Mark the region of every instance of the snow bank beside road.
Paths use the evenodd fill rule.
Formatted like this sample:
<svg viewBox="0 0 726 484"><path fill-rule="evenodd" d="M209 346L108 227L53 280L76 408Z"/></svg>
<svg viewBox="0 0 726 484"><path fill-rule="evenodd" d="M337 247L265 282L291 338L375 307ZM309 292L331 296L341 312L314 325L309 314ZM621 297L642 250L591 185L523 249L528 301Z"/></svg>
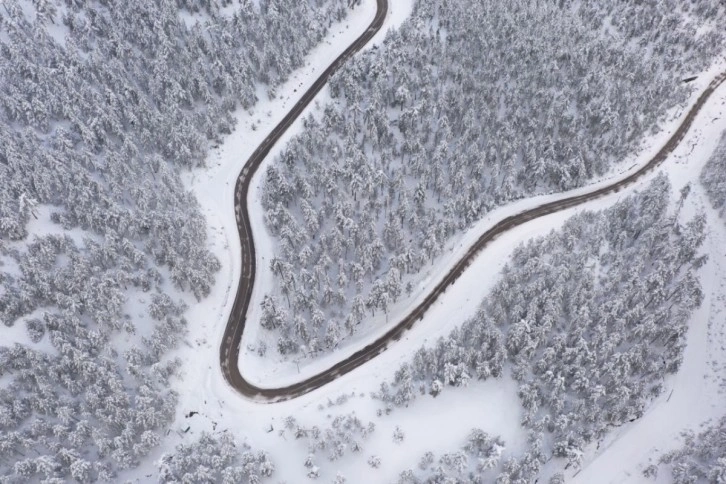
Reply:
<svg viewBox="0 0 726 484"><path fill-rule="evenodd" d="M271 388L288 385L310 377L330 367L379 338L394 324L417 307L440 279L466 252L479 236L502 219L545 203L592 191L621 179L636 171L645 164L656 154L682 122L685 115L700 94L725 66L716 65L700 75L693 84L694 90L687 105L672 109L668 114L668 121L658 127L659 132L644 141L639 151L623 161L606 175L588 186L569 191L523 199L492 211L462 235L449 242L437 260L429 269L410 297L404 297L390 308L387 315L382 312L373 317L367 317L365 325L354 335L343 343L336 352L311 359L289 360L277 355L274 349L274 338L270 337L268 345L271 349L264 358L259 358L254 351L246 350L247 344L252 348L257 341L266 339L271 334L259 330L258 320L261 312L259 306L264 290L272 285L272 276L266 263L271 255L272 243L265 229L261 210L252 214L256 242L263 242L270 253L261 261L258 253L258 276L248 321L252 322L246 329L240 361L241 371L250 382L262 387ZM258 205L259 197L255 195L259 189L259 185L253 187L251 196ZM419 325L436 324L432 318L425 318Z"/></svg>
<svg viewBox="0 0 726 484"><path fill-rule="evenodd" d="M191 326L190 344L194 350L183 349L185 375L175 429L189 428L189 434L180 434L180 440L204 430L241 429L259 448L276 449L274 461L292 464L279 466L274 479L300 480L305 449L291 455L281 453L293 451L280 438L281 420L288 415L325 422L325 412L315 408L326 405L330 395L370 392L421 344L445 334L473 313L515 245L522 240L548 232L579 210L606 207L624 195L615 193L585 206L544 217L502 236L477 258L467 272L452 286L423 320L388 352L315 393L273 406L259 405L240 398L224 381L218 366L218 344L231 306L239 274L239 244L233 210L233 182L248 156L321 70L363 30L375 13L374 1L365 0L344 23L331 29L331 39L310 56L310 63L280 89L278 99L258 105L253 113L239 113L237 131L210 157L211 170L198 171L188 177L188 186L195 191L209 219L213 249L224 266L212 296L186 313ZM372 472L362 459L345 459L333 465L355 483L355 476L391 480L401 468L414 466L420 449L446 451L459 445L470 428L476 425L493 434L500 434L507 443L519 441L518 404L515 387L509 381L491 381L467 390L447 392L452 400L423 400L409 412L400 412L379 421L375 435L366 445L366 452L383 456L382 469ZM555 194L523 200L493 212L455 242L431 269L429 278L416 288L413 296L390 310L389 323L382 317L333 356L297 366L295 362L276 362L271 358L260 358L246 348L264 335L259 332L259 300L273 282L268 266L273 246L263 224L261 210L253 211L258 273L240 361L243 374L254 383L274 387L314 374L375 339L417 302L483 231L504 217L545 202L592 190L633 172L650 158L678 125L688 106L672 111L670 121L646 143L640 153L622 162L618 170L594 184L565 194ZM665 164L666 171L688 159L687 153L694 142L691 134L704 128L706 108L681 148ZM395 420L405 431L413 450L405 452L389 442ZM355 398L343 410L355 409L362 419L368 419L376 404L365 398ZM266 165L260 168L250 195L250 207L259 206L259 182ZM699 76L694 100L720 66ZM386 24L404 19L406 10L396 3ZM301 128L297 121L277 146L276 151ZM327 94L325 90L305 112L311 112ZM458 409L433 419L442 407ZM671 178L675 185L684 173L674 171ZM651 174L635 185L641 186L653 178ZM193 418L184 417L188 411L199 411ZM336 473L330 471L324 479L332 479ZM696 170L683 164L685 172ZM723 103L723 86L718 103ZM278 152L273 150L266 163Z"/></svg>
<svg viewBox="0 0 726 484"><path fill-rule="evenodd" d="M726 308L724 297L726 290L726 230L699 183L699 176L703 167L715 149L722 132L726 129L726 86L722 85L702 112L681 144L662 168L669 176L675 190L679 190L689 182L693 186L682 215L687 218L699 212L705 212L709 232L703 250L710 255L707 264L701 271L701 279L705 297L702 306L692 317L682 366L678 373L667 380L664 393L641 419L615 430L599 449L591 448L586 454L582 471L572 478L574 483L607 483L644 482L642 472L649 463L656 463L661 454L680 446L680 433L688 429L698 431L708 420L723 417L726 402L721 371L726 363L726 334L723 327L723 315ZM671 477L662 474L658 482L668 482Z"/></svg>

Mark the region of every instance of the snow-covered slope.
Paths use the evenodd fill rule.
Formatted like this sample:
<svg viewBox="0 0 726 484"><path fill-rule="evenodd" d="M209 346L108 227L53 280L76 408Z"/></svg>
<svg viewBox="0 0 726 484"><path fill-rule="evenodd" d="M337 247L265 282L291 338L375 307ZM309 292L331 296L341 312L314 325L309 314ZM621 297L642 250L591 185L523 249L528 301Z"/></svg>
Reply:
<svg viewBox="0 0 726 484"><path fill-rule="evenodd" d="M518 423L520 411L515 386L509 381L493 381L422 403L409 413L404 410L378 419L375 414L379 405L367 395L421 344L439 337L472 315L481 298L496 280L496 275L516 243L561 225L571 215L581 209L607 207L624 195L615 194L583 207L545 217L505 234L475 260L471 267L412 331L380 357L310 395L274 405L262 405L244 400L226 385L217 366L220 338L229 313L239 269L239 245L233 211L233 181L250 153L324 66L348 45L372 18L375 6L372 0L364 0L344 23L333 27L328 42L310 55L307 67L292 74L290 81L279 89L276 100L259 104L252 113L238 112L238 128L210 157L211 169L194 171L185 181L198 197L209 222L213 249L224 267L210 297L187 312L191 330L188 346L177 353L184 359L183 378L177 386L181 401L172 431L178 434L170 442L187 440L203 431L228 431L245 436L259 448L268 449L279 464L274 479L297 483L305 471L303 464L307 449L283 430L282 419L291 414L299 421L323 427L331 414L354 411L363 421L376 419L377 429L364 444L366 458L348 456L332 464L318 462L327 481L340 471L351 482L391 481L402 468L411 467L424 450L444 452L458 445L473 425L500 436L513 448L525 441ZM644 142L642 151L619 164L618 168L592 186L564 194L543 196L521 201L493 212L466 233L459 245L447 247L411 299L389 310L389 324L382 315L373 330L361 334L332 356L309 364L257 357L255 343L264 337L253 324L259 319L259 301L272 280L268 265L273 246L264 226L261 211L252 210L259 269L240 362L243 374L256 384L273 387L307 377L366 344L417 303L417 298L425 294L437 277L458 259L481 232L503 217L550 200L594 189L636 169L656 152L681 119L684 109L674 111L660 133ZM684 153L678 153L664 165L675 185L693 178L698 171L690 164L709 150L708 139L690 137L684 143L685 153L695 146L687 161ZM718 129L719 123L710 123L713 110L708 107L700 117L692 133ZM410 9L410 3L394 3L387 25L399 24ZM591 457L593 473L601 461L604 469L613 462L608 460L622 436L603 454ZM390 438L396 425L404 429L406 445L396 446ZM375 471L365 463L369 454L382 457L381 467ZM259 174L249 200L252 207L259 206ZM701 89L721 67L716 66L696 81ZM302 125L298 121L275 149L275 153ZM340 395L354 395L343 404L328 406ZM725 99L724 87L711 105L721 105ZM307 112L316 112L320 101L315 101ZM693 351L689 350L684 368L688 368ZM640 466L642 459L632 459L633 468ZM145 464L150 473L153 462ZM646 184L652 175L637 185ZM325 100L325 90L318 99ZM199 413L187 418L190 411ZM456 412L441 411L456 408Z"/></svg>
<svg viewBox="0 0 726 484"><path fill-rule="evenodd" d="M257 222L253 229L258 251L258 274L240 358L242 373L253 383L260 386L273 388L302 380L330 367L345 357L359 350L382 335L392 325L418 305L440 278L464 255L471 244L484 232L503 218L547 202L590 191L606 185L635 171L653 157L680 123L689 106L722 68L716 64L695 81L695 89L687 106L672 110L658 134L643 141L640 151L621 162L606 175L592 184L576 190L524 199L494 210L464 233L459 241L452 242L445 246L442 253L428 269L422 282L415 287L411 297L402 299L399 303L392 305L387 316L380 311L376 316L367 318L365 328L341 345L336 352L313 359L290 360L279 356L274 349L274 337L259 329L260 306L262 296L272 283L272 275L268 265L274 247L262 220L262 211L251 209L253 222ZM269 340L268 347L272 348L263 358L255 351L257 342ZM259 206L259 198L255 198L251 207ZM427 318L421 324L432 320Z"/></svg>
<svg viewBox="0 0 726 484"><path fill-rule="evenodd" d="M236 276L231 269L238 270L236 228L232 214L232 189L222 180L232 180L246 155L235 156L235 149L250 153L253 148L224 144L218 153L218 171L211 176L197 172L189 181L208 213L219 216L226 202L229 216L211 223L218 256L223 261L226 284L217 284L208 302L189 311L195 329L190 342L194 348L181 352L186 358L183 383L179 387L182 402L174 427L178 432L189 426L189 433L180 435L180 440L204 430L238 429L259 447L269 449L277 462L292 462L277 469L276 478L296 482L304 472L303 463L307 450L282 431L282 419L293 414L298 421L324 426L328 415L354 410L361 419L374 419L377 405L366 396L421 344L443 335L471 315L496 278L496 274L517 242L556 228L578 210L607 207L631 191L614 194L582 207L539 219L507 233L485 250L417 327L380 357L310 395L270 406L256 404L240 398L224 382L216 365L219 336L226 321ZM513 384L505 382L488 382L473 389L449 392L445 398L430 400L408 413L404 410L379 419L373 437L364 443L365 453L382 456L382 466L376 471L367 466L364 458L353 459L348 456L332 464L317 462L327 480L340 471L351 482L370 482L371 477L382 482L393 479L401 468L412 467L423 450L444 452L458 445L472 426L478 426L516 446L524 437L517 433L519 405ZM604 451L594 449L587 454L585 468L576 478L581 482L638 480L646 459L657 452L655 448L645 450L645 442L653 442L652 437L676 438L680 429L700 423L704 412L685 412L671 427L664 426L658 412L680 412L697 398L687 387L701 382L700 376L710 371L704 349L708 344L704 328L713 305L714 297L709 295L701 311L695 316L683 371L668 383L674 391L669 402L666 394L641 421L620 428ZM701 114L680 149L663 166L676 188L697 178L698 171L715 144L716 134L726 126L720 112L726 99L726 89L722 87ZM299 367L294 362L281 366L256 358L253 350L245 351L241 359L242 373L257 383L274 386L306 377L377 336L371 332L341 351L333 358ZM670 123L656 136L646 141L641 152L620 164L620 168L596 184L603 185L641 165L655 152L679 122L682 112L672 112ZM554 195L523 201L495 212L467 233L465 240L474 241L478 233L505 215L565 195ZM258 284L270 284L263 257L270 257L262 223L255 226L260 270ZM450 249L432 269L432 280L464 251L465 244ZM396 424L402 428L411 447L393 445L391 436ZM302 77L283 88L283 93L306 87ZM601 469L612 469L615 462L624 473L608 479ZM721 67L716 66L697 80L703 87ZM342 394L355 395L341 405L328 406ZM353 16L360 15L360 25L365 25L362 12L372 5L365 3ZM688 211L700 197L700 190L694 189ZM391 321L406 310L405 306L390 312ZM703 273L717 274L716 259ZM634 445L643 451L626 460ZM704 280L704 287L720 287L711 280ZM244 127L263 116L247 117ZM654 177L654 173L637 184L642 186ZM191 417L184 416L193 410L200 413ZM456 412L441 412L447 408L457 408ZM258 136L265 136L261 122ZM424 295L426 285L416 289ZM283 104L277 104L280 113L284 112ZM267 124L274 125L274 113ZM311 64L308 76L315 75ZM711 232L708 244L715 243ZM282 103L287 97L284 93L278 103ZM262 114L272 109L260 108Z"/></svg>
<svg viewBox="0 0 726 484"><path fill-rule="evenodd" d="M663 167L677 190L690 183L692 187L688 202L684 206L684 212L703 212L707 216L709 231L704 250L710 258L700 274L705 296L702 306L693 316L687 340L688 342L680 372L669 380L665 391L644 417L613 432L611 438L598 449L589 449L582 471L575 476L572 482L589 483L642 482L646 480L641 473L648 464L655 463L662 454L680 446L680 433L688 429L696 431L723 416L726 403L723 372L726 364L726 334L723 323L726 306L726 232L716 210L712 208L699 181L699 174L715 148L721 135L726 129L726 87L722 86L713 99L698 118L697 123L672 157ZM661 475L658 482L668 482L668 475Z"/></svg>

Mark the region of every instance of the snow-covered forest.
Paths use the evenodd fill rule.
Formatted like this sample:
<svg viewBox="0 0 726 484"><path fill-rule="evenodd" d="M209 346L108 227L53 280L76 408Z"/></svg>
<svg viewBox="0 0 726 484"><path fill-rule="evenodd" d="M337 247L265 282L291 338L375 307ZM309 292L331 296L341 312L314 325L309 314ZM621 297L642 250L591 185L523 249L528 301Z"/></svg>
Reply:
<svg viewBox="0 0 726 484"><path fill-rule="evenodd" d="M662 467L654 465L648 467L645 472L645 476L657 476L659 472L663 472L663 467L670 471L673 484L684 484L698 482L720 483L726 481L726 415L720 421L696 435L692 432L688 432L682 448L671 452L663 456L660 463Z"/></svg>
<svg viewBox="0 0 726 484"><path fill-rule="evenodd" d="M228 432L218 437L204 433L197 441L189 445L179 445L173 454L164 454L159 462L159 472L158 481L164 483L176 483L180 482L189 483L202 482L231 484L236 483L254 483L272 475L275 469L274 464L270 461L267 453L260 451L251 451L247 445L241 449L236 445L232 436Z"/></svg>
<svg viewBox="0 0 726 484"><path fill-rule="evenodd" d="M464 387L489 378L513 378L519 386L518 395L524 411L521 424L529 432L527 452L523 455L504 454L501 460L477 467L478 452L463 452L464 464L459 468L430 468L432 482L445 482L435 477L442 473L463 482L534 482L542 465L553 457L561 459L563 467L578 467L585 445L600 440L611 429L642 417L650 401L660 394L665 376L677 372L682 358L688 319L703 297L696 270L706 261L699 253L705 229L702 215L686 221L678 219L685 191L674 208L670 207L671 191L666 175L660 175L644 190L601 212L585 212L569 219L562 229L517 247L493 290L486 296L476 316L430 347L421 347L408 363L402 364L391 381L383 383L377 396L392 408L415 405L414 399L436 397L451 387ZM473 481L468 481L468 459L475 470Z"/></svg>
<svg viewBox="0 0 726 484"><path fill-rule="evenodd" d="M135 467L165 436L177 402L168 385L180 362L168 354L182 342L186 325L184 300L200 300L208 294L220 262L206 248L206 224L194 196L181 185L180 172L203 163L208 149L233 129L233 110L255 105L257 86L264 85L269 95L302 61L304 54L322 40L331 23L346 16L350 5L346 0L211 2L204 0L96 2L37 0L7 0L0 7L0 313L3 328L21 328L17 338L2 338L0 349L0 481L87 482L113 480L118 470ZM229 442L214 441L234 470L227 482L251 482L272 471L263 457L236 456L247 464L233 467ZM172 478L184 469L168 456L163 476ZM209 452L210 441L198 444Z"/></svg>
<svg viewBox="0 0 726 484"><path fill-rule="evenodd" d="M559 193L595 182L604 187L661 147L658 129L669 135L712 74L726 66L725 0L559 1L392 0L385 11L373 0L0 0L0 483L45 482L285 483L314 482L485 483L562 482L593 470L590 464L671 399L676 377L698 375L720 397L726 394L726 332L723 327L726 227L726 132L701 173L691 167L708 159L725 120L726 82L657 173L647 173L635 187L508 229L476 256L416 322L379 352L355 352L357 366L336 364L381 333L391 311L398 317L442 277L438 270L478 236L473 229L522 202L561 201ZM242 321L229 316L242 275L235 179L250 154L341 52L369 27L374 16L385 24L363 51L349 58L280 141L258 174L249 173L248 219L255 235L257 268L251 309ZM698 419L672 426L687 432L637 461L637 479L720 482L726 479L726 417L716 398ZM227 319L250 326L239 370L257 395L243 393L224 373ZM693 349L701 351L711 373L688 373ZM709 345L692 344L694 326L723 337ZM310 381L324 383L292 398L285 390Z"/></svg>
<svg viewBox="0 0 726 484"><path fill-rule="evenodd" d="M263 198L267 226L277 242L276 257L269 263L278 285L263 301L263 326L276 332L278 352L310 355L331 350L355 331L367 315L384 312L417 289L426 270L452 238L493 209L517 198L582 186L637 149L642 136L655 128L668 108L683 104L691 87L683 80L712 62L723 50L726 7L718 1L582 2L535 2L512 0L497 2L419 0L402 29L391 32L382 46L355 58L329 82L332 99L320 117L306 119L306 127L267 170Z"/></svg>
<svg viewBox="0 0 726 484"><path fill-rule="evenodd" d="M718 483L726 481L726 410L722 407L720 411L721 418L711 422L701 432L686 431L680 448L664 454L658 463L648 466L644 472L645 476L654 477L664 473L669 474L674 483L679 484L698 482ZM724 132L716 149L705 165L700 175L700 181L705 188L712 206L717 210L722 220L726 224L726 132ZM719 380L722 387L726 382L726 376L722 373ZM716 322L721 325L725 324L721 315ZM726 254L726 247L721 247L722 252Z"/></svg>
<svg viewBox="0 0 726 484"><path fill-rule="evenodd" d="M712 206L718 211L721 218L726 224L726 132L724 132L721 137L718 147L701 172L700 181L706 189Z"/></svg>

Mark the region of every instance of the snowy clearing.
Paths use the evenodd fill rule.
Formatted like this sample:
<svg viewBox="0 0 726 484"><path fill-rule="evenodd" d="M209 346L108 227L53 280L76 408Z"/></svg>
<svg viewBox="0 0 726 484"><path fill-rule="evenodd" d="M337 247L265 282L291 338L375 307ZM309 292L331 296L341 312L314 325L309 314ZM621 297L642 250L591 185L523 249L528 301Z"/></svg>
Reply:
<svg viewBox="0 0 726 484"><path fill-rule="evenodd" d="M726 231L716 211L712 208L698 179L701 170L715 148L722 132L726 129L726 90L722 85L714 99L704 110L687 137L663 168L668 173L676 191L689 182L693 188L688 201L684 206L684 217L689 217L698 212L704 212L707 216L709 231L704 252L709 253L709 261L700 273L705 297L702 307L693 315L683 362L679 372L667 382L665 391L641 419L614 431L601 449L590 449L586 456L582 471L574 477L573 483L590 483L641 482L645 480L641 473L648 464L655 463L662 454L677 447L680 442L680 433L687 429L697 430L722 416L726 401L723 384L723 370L726 359L724 351L726 336L722 323L725 306L723 293L726 288ZM657 482L668 482L668 475L661 475Z"/></svg>
<svg viewBox="0 0 726 484"><path fill-rule="evenodd" d="M233 182L249 154L323 67L360 33L375 13L374 1L364 0L343 24L332 28L329 40L310 55L307 67L293 74L274 101L260 103L252 113L239 112L237 130L210 157L210 170L197 170L187 177L187 186L195 192L209 219L211 247L224 266L211 295L203 303L193 305L186 315L190 322L189 347L177 352L184 361L184 378L177 386L180 398L177 415L167 447L205 431L227 430L244 435L258 447L271 451L278 466L274 479L294 482L299 478L306 450L300 443L289 442L278 434L284 417L294 414L302 422L319 421L323 426L327 414L353 411L364 420L373 420L378 403L366 397L399 364L408 358L413 349L446 333L472 315L514 247L520 241L552 230L577 211L609 206L634 188L574 209L544 217L505 234L484 251L415 328L383 355L320 390L292 401L265 406L240 398L224 381L217 364L219 342L232 302L233 292L239 272L239 245L233 210ZM393 479L401 469L413 466L423 451L445 452L460 445L473 424L494 435L501 435L510 448L524 441L518 424L519 406L514 383L508 379L474 384L470 388L450 391L436 399L422 399L413 410L396 410L393 415L375 420L378 429L364 444L365 453L383 456L380 470L372 471L365 463L365 459L348 456L325 468L322 477L329 481L338 470L352 482L369 482L372 472L381 483ZM658 400L642 420L619 430L605 450L591 450L586 457L587 467L577 475L576 482L639 481L644 460L667 448L646 447L645 442L676 442L677 434L684 428L696 426L712 414L720 380L700 378L711 373L706 321L723 308L723 301L709 295L689 334L689 343L682 371L670 383L674 392L670 401ZM622 162L617 170L590 186L564 194L557 194L528 199L494 211L454 243L430 270L430 277L417 288L413 296L390 310L391 323L412 307L444 270L452 265L479 234L501 218L547 201L591 190L635 170L651 157L677 125L686 107L674 110L662 130L644 143L641 152ZM240 363L244 374L254 383L272 387L309 376L362 347L383 332L387 324L382 316L368 332L359 334L334 356L298 366L293 362L282 363L260 358L245 348L260 336L255 324L248 324ZM663 165L676 189L695 179L726 123L719 117L726 98L726 89L722 86L698 119L680 149ZM252 212L259 269L249 319L250 323L258 320L260 298L272 281L268 265L272 244L262 222L262 213ZM399 24L410 11L412 1L394 5L386 21L388 26ZM715 288L723 286L723 278L706 279L722 272L713 258L704 272L704 287ZM692 101L722 66L717 66L699 76ZM689 391L688 385L700 386L706 380L715 398L702 399L697 392ZM406 432L405 446L396 446L390 438L396 423ZM339 408L326 406L331 399L350 393L358 395ZM713 223L715 216L702 201L700 188L690 197L690 211L697 199ZM723 228L712 232L708 242L714 248L726 241ZM136 477L150 474L154 466L152 458L132 473ZM622 468L622 473L606 480L602 469ZM258 205L259 175L249 203ZM327 95L325 90L307 112L313 111ZM653 173L636 184L635 189L652 179ZM301 128L297 122L285 139ZM663 430L662 419L674 423ZM386 26L374 42L384 38ZM167 450L159 447L156 457ZM191 411L200 413L186 418ZM456 412L440 411L455 408Z"/></svg>

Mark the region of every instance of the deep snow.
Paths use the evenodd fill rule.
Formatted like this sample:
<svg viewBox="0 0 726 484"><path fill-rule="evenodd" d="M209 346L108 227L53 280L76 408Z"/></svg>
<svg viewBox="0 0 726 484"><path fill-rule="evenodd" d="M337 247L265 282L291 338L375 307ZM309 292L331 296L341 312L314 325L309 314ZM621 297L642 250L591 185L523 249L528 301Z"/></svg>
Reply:
<svg viewBox="0 0 726 484"><path fill-rule="evenodd" d="M290 360L279 356L274 349L275 335L261 329L257 322L261 318L260 302L273 283L268 264L275 244L264 226L262 209L251 212L256 247L261 247L257 253L258 272L240 356L240 366L246 378L258 386L271 388L291 384L319 373L383 335L389 328L420 303L445 273L461 258L480 235L503 218L547 202L587 192L602 186L608 185L616 179L623 178L647 162L660 148L679 124L684 114L720 69L714 67L694 82L694 91L688 105L674 109L668 114L668 121L661 126L661 131L644 142L639 152L624 160L599 180L585 187L569 191L523 199L494 210L460 236L452 238L434 264L428 267L421 282L415 287L411 297L404 297L390 307L387 315L380 311L373 317L367 316L366 320L357 333L340 345L337 351L311 359ZM251 207L260 206L260 180L268 163L275 157L271 154L253 180L254 184L249 202ZM261 340L265 340L270 351L261 359L255 351L256 343ZM428 324L426 319L419 324ZM300 123L296 123L297 130Z"/></svg>
<svg viewBox="0 0 726 484"><path fill-rule="evenodd" d="M322 453L317 459L323 481L330 481L339 471L351 482L389 482L403 469L414 466L423 451L447 452L458 448L472 427L477 426L491 434L502 436L509 449L521 447L525 441L519 422L520 409L515 384L509 379L472 384L468 389L451 389L435 399L419 398L410 409L396 409L391 416L375 417L378 403L367 396L422 344L442 336L471 316L493 283L514 246L530 237L545 234L579 211L606 207L652 180L653 173L627 190L570 210L538 219L502 235L478 256L461 278L446 292L417 326L379 357L321 389L291 401L268 405L252 402L239 396L226 384L217 363L219 343L230 310L239 273L239 245L233 208L234 180L251 152L320 72L347 44L364 30L374 15L375 1L365 0L342 24L334 27L327 42L309 55L306 67L292 74L277 99L267 102L262 89L259 94L261 101L251 113L238 112L238 128L209 158L210 169L195 171L186 178L187 186L195 192L209 220L210 246L224 266L211 295L185 313L191 327L186 346L176 353L184 360L183 377L175 385L181 399L170 437L142 467L125 477L151 476L154 459L177 443L194 439L201 431L231 431L241 440L248 439L254 448L270 451L277 466L273 481L302 482L307 448L280 431L285 416L293 415L303 424L325 426L327 416L354 411L363 421L374 420L378 429L363 443L364 453L353 460L350 455L330 465ZM609 482L607 475L617 482L629 478L637 483L646 459L658 453L644 442L667 442L674 447L679 430L697 425L718 409L688 386L707 384L715 393L718 385L699 376L712 374L709 352L721 355L716 341L707 337L707 321L723 308L723 301L709 295L694 319L682 372L667 382L674 395L666 402L668 391L639 422L617 429L608 445L587 451L585 469L576 476L577 482ZM300 379L334 363L385 331L386 321L381 317L330 357L300 364L259 358L249 349L262 334L258 329L259 301L273 282L267 265L273 245L262 223L262 210L252 210L259 268L240 361L243 374L253 382L271 387ZM495 211L451 244L410 298L389 310L390 325L408 310L484 230L506 215L552 200L593 189L635 170L650 158L673 131L689 106L673 110L660 133L647 140L640 152L623 161L612 173L593 185L563 194L543 196L520 201ZM699 118L680 149L663 165L676 189L690 180L696 182L700 169L718 138L713 134L726 128L726 120L718 118L726 97L723 85ZM411 12L412 0L394 4L384 27L373 43L380 42L388 28L398 24ZM713 257L703 273L705 289L718 289L726 262ZM249 206L259 206L259 177L283 144L302 126L297 121L275 148L255 178ZM699 76L695 84L699 92L723 66L718 66ZM716 248L726 240L725 230L711 232L708 244ZM391 436L396 424L407 434L403 445L393 444ZM328 407L328 402L343 394L356 394L345 405ZM372 453L382 458L382 468L372 471L365 462ZM314 112L328 97L325 89L305 112ZM689 204L702 203L702 190L693 189ZM711 410L691 406L695 398ZM198 411L198 416L184 417L189 411ZM707 210L711 225L716 222Z"/></svg>
<svg viewBox="0 0 726 484"><path fill-rule="evenodd" d="M679 445L679 434L686 429L698 430L726 409L725 379L726 359L726 330L723 326L726 284L726 227L711 208L697 178L726 125L726 86L722 86L699 116L683 143L661 168L632 187L586 205L538 219L499 237L473 261L469 268L411 331L377 358L319 390L291 401L266 406L242 398L225 383L218 365L218 348L233 300L240 267L240 249L233 208L234 180L254 149L318 75L369 24L375 13L375 0L364 0L343 22L332 27L328 39L308 56L306 66L292 74L275 99L268 102L264 89L258 89L259 104L250 112L239 111L237 130L207 157L208 168L185 175L186 186L196 194L209 223L210 247L223 265L210 296L200 303L189 297L189 334L183 347L174 353L183 360L183 377L174 383L180 401L169 438L137 468L118 477L147 482L155 474L155 460L178 443L194 440L202 431L231 432L241 441L248 440L254 448L269 451L277 467L272 482L305 482L303 461L308 451L302 443L281 431L283 418L293 414L302 424L325 427L332 415L354 411L364 422L375 421L377 429L363 444L363 454L329 463L323 453L316 460L321 469L321 482L330 482L339 471L351 482L391 482L401 470L415 466L422 453L429 450L439 454L457 449L473 426L503 437L508 450L517 451L527 440L519 424L521 412L514 381L507 378L472 383L468 388L449 389L437 398L418 398L410 409L397 409L390 416L376 417L379 403L367 396L421 345L444 335L474 314L515 246L530 237L546 234L579 210L606 208L649 182L658 171L668 172L675 193L689 181L694 185L682 214L687 217L701 210L707 214L710 231L704 248L711 256L701 275L705 298L702 308L693 315L682 371L667 380L665 392L640 420L614 430L598 450L594 444L586 452L582 471L568 474L577 483L644 482L641 471L661 454ZM265 359L259 358L251 347L266 334L258 329L259 302L273 282L267 263L272 253L273 243L263 224L261 210L253 210L258 272L240 360L243 374L253 382L272 387L302 379L329 366L376 338L411 309L482 232L505 216L553 200L594 189L636 169L649 159L673 131L689 105L672 111L661 132L645 141L640 152L623 161L607 176L584 189L522 200L494 211L450 244L411 296L391 307L387 323L383 314L367 322L367 329L346 342L340 351L321 359L299 363L278 361L272 348ZM382 42L387 30L400 24L413 8L413 0L394 1L383 28L370 45ZM4 344L17 342L52 352L47 336L35 346L28 338L24 323L30 316L3 330ZM261 175L286 141L302 128L297 121L273 150L255 177L249 205L259 207ZM29 223L30 236L62 232L49 220L51 208L38 206L38 219ZM699 75L691 102L725 64L721 64ZM325 88L303 115L316 111L329 97ZM399 425L407 435L402 445L393 443L392 432ZM383 464L375 471L366 462L369 455L380 455ZM343 405L327 405L341 394L354 395ZM79 245L88 234L79 230L70 234ZM129 295L131 307L140 295ZM190 410L200 413L187 419ZM668 482L664 474L657 481Z"/></svg>
<svg viewBox="0 0 726 484"><path fill-rule="evenodd" d="M723 324L726 288L726 227L710 204L699 179L700 172L715 149L721 134L726 128L726 86L722 85L704 109L688 135L662 168L668 173L675 193L689 182L693 187L682 212L685 220L702 211L707 217L708 234L702 250L709 255L709 261L699 274L705 297L701 308L692 315L683 362L680 371L666 380L664 392L641 419L613 431L599 449L590 449L586 454L582 471L571 481L575 483L600 483L645 482L642 472L649 463L656 463L661 455L680 446L680 434L687 429L696 431L723 416L726 408L725 378L726 360L726 329ZM657 482L670 482L670 475L658 475Z"/></svg>

